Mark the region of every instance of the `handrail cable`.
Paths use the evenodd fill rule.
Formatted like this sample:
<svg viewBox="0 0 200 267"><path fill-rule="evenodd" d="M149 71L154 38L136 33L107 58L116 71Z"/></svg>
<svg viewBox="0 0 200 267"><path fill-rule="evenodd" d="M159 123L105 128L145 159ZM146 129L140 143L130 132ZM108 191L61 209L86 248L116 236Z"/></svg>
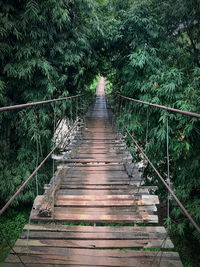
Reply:
<svg viewBox="0 0 200 267"><path fill-rule="evenodd" d="M160 109L161 109L173 112L178 113L185 115L187 115L193 117L200 118L200 114L192 112L190 112L186 111L173 108L160 105L147 102L139 100L124 96L120 94L117 95L121 97L121 98L128 99L128 100L143 104L159 108Z"/></svg>
<svg viewBox="0 0 200 267"><path fill-rule="evenodd" d="M196 223L188 212L180 201L174 193L174 192L170 187L165 181L164 179L153 164L148 157L144 151L140 146L136 140L125 125L123 121L121 121L122 124L124 128L128 134L131 138L136 147L138 148L144 157L153 169L162 182L169 192L173 197L179 206L182 210L185 215L189 220L200 235L200 228ZM128 99L130 98L128 98L123 96L119 94L117 94L123 98ZM192 114L198 115L200 116L199 114L194 113ZM147 103L146 101L145 103ZM115 112L114 113L115 115Z"/></svg>
<svg viewBox="0 0 200 267"><path fill-rule="evenodd" d="M24 108L28 107L33 106L49 103L60 101L76 98L81 97L87 94L78 94L78 95L66 97L55 99L41 101L28 103L24 104L15 105L11 106L0 107L0 112L10 110Z"/></svg>
<svg viewBox="0 0 200 267"><path fill-rule="evenodd" d="M188 212L176 196L173 191L170 187L165 181L164 179L155 167L143 150L139 145L136 140L125 125L123 121L121 121L123 126L128 134L131 138L132 140L148 162L156 173L169 192L173 197L186 216L198 232L199 234L200 232L200 228L196 223ZM193 117L200 118L200 114L186 111L181 110L169 107L159 105L139 100L138 100L124 96L120 94L117 95L121 97L121 98L140 103L150 106L156 107L162 109L169 111L186 115Z"/></svg>
<svg viewBox="0 0 200 267"><path fill-rule="evenodd" d="M60 145L62 141L58 143L49 153L38 166L32 173L29 177L21 186L16 192L4 206L0 211L0 217L10 205L13 201L23 189L26 185L34 176L37 172L43 165L47 160L59 146ZM64 138L67 138L77 125L79 121L80 120L77 120L72 127L67 133Z"/></svg>
<svg viewBox="0 0 200 267"><path fill-rule="evenodd" d="M186 216L198 232L199 234L200 232L200 228L196 223L188 212L179 200L172 189L170 187L165 181L164 179L153 164L145 153L136 140L125 125L123 121L121 121L124 128L128 134L131 138L135 145L140 151L144 157L148 162L151 166L157 175L165 186L169 192L173 197Z"/></svg>

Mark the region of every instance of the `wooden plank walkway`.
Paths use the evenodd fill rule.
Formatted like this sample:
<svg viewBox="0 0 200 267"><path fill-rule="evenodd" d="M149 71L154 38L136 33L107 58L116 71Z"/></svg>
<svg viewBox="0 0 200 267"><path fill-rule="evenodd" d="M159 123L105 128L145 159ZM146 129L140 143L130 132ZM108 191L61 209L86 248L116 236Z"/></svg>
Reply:
<svg viewBox="0 0 200 267"><path fill-rule="evenodd" d="M36 198L31 215L31 224L25 226L23 232L14 247L15 252L27 266L130 266L182 266L178 253L171 251L173 245L166 232L165 228L157 226L158 218L156 214L156 206L159 202L158 197L150 192L156 187L140 186L141 176L136 165L131 164L131 158L117 131L112 128L104 91L104 79L100 79L97 89L97 96L86 117L86 124L81 139L76 147L72 147L70 159L65 155L59 161L59 167L56 175L55 192L55 199L50 205L48 201L52 196L43 195ZM2 266L24 266L12 251ZM137 223L146 223L150 226L138 226ZM40 212L45 207L49 212ZM126 166L130 160L129 168ZM153 251L148 249L158 249ZM160 252L161 248L165 250ZM43 224L47 222L51 224Z"/></svg>

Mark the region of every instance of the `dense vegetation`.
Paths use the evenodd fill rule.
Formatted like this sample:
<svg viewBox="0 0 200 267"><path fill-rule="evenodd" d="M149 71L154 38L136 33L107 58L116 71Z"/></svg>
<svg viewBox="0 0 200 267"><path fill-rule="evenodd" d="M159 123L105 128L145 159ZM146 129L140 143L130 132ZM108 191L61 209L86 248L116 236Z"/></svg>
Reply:
<svg viewBox="0 0 200 267"><path fill-rule="evenodd" d="M163 1L155 0L89 0L85 1L79 0L6 0L1 2L0 21L0 105L3 106L61 97L86 92L97 74L104 74L107 78L110 96L122 115L117 119L128 122L128 128L133 133L161 174L166 177L167 169L166 146L166 124L167 112L127 101L116 100L117 93L145 101L200 113L200 96L199 92L200 80L200 2L196 0L167 0ZM0 156L0 202L2 206L36 167L37 146L39 146L40 160L50 151L52 144L54 108L57 120L64 114L70 116L70 107L76 104L68 102L64 104L47 105L15 111L0 112L0 148L2 152ZM169 133L170 177L176 194L196 221L200 223L199 174L200 158L199 150L200 136L200 123L198 119L170 113L169 118ZM195 231L176 204L171 200L170 217L171 233L178 233L183 242L198 247L200 240L199 234ZM34 180L26 188L16 201L15 205L31 203L36 193ZM152 183L159 185L159 193L161 198L166 199L167 193L156 177L149 165L144 167L144 177L152 177ZM40 191L44 182L48 180L52 172L51 161L39 173ZM137 161L140 155L136 152L132 153ZM127 140L130 147L131 142Z"/></svg>
<svg viewBox="0 0 200 267"><path fill-rule="evenodd" d="M1 38L0 49L0 105L3 106L42 100L57 98L84 92L97 74L101 65L98 53L98 43L95 38L101 34L97 27L99 22L96 18L94 1L54 1L50 0L42 1L16 1L8 0L2 2L0 17L0 34ZM34 170L36 163L36 148L38 142L40 147L40 158L42 158L49 152L52 145L50 141L53 133L53 120L54 114L52 105L47 105L15 111L9 111L0 114L1 141L0 150L4 151L0 156L1 162L0 196L1 204L8 200L18 187L30 174ZM32 201L35 195L34 181L27 186L25 191L18 196L18 201L25 203ZM69 113L70 105L75 106L75 102L62 104L55 105L57 119L63 110ZM45 170L41 170L39 180L44 181L50 176Z"/></svg>
<svg viewBox="0 0 200 267"><path fill-rule="evenodd" d="M170 175L173 189L178 197L198 224L200 224L200 183L199 176L200 156L199 152L200 130L200 123L198 119L178 114L171 113L125 100L116 97L117 93L148 102L200 113L200 96L199 92L200 80L200 1L113 1L112 17L106 21L115 32L107 48L108 68L107 76L110 82L110 94L115 97L113 103L115 103L120 116L118 120L128 122L128 128L135 136L153 163L164 177L167 177L166 128L166 120L169 115L169 142L170 164ZM173 200L170 203L170 221L171 233L178 233L181 237L182 246L186 244L197 248L192 252L196 255L200 242L200 236L194 229ZM154 178L150 183L159 185L160 199L167 199L167 192L150 166L146 165L144 169L144 177ZM140 157L136 150L134 154L136 162ZM131 140L127 138L127 143L131 146Z"/></svg>
<svg viewBox="0 0 200 267"><path fill-rule="evenodd" d="M25 224L26 222L27 224L29 220L29 216L30 210L31 209L23 207L23 210L21 207L21 211L19 208L11 209L10 209L0 217L0 231L1 229L0 235L1 239L0 240L0 266L2 266L2 263L5 259L9 252L11 248L15 243L17 239L22 231Z"/></svg>

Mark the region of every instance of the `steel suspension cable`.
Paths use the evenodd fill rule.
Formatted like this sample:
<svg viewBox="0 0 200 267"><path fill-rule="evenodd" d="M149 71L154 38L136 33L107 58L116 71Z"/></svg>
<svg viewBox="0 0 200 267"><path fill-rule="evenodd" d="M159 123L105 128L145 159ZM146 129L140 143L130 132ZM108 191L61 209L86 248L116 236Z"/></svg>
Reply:
<svg viewBox="0 0 200 267"><path fill-rule="evenodd" d="M78 94L78 95L66 97L55 99L40 101L34 102L23 104L8 106L4 107L0 107L0 112L10 110L25 108L27 107L39 105L50 103L56 102L58 101L62 101L70 99L82 97L83 96L87 94Z"/></svg>
<svg viewBox="0 0 200 267"><path fill-rule="evenodd" d="M161 259L162 261L163 250L159 250L155 253L155 257L154 255L152 262L150 263L150 267L151 267L155 266L156 265L158 267L160 267ZM164 246L165 246L167 239L169 235L167 231L167 233L165 237L162 241L161 246L160 244L160 249L165 248ZM161 253L160 257L159 258L158 264L156 264L156 260L158 257L159 253ZM154 266L154 262L155 264Z"/></svg>
<svg viewBox="0 0 200 267"><path fill-rule="evenodd" d="M166 120L166 127L167 135L166 139L167 147L166 146L167 150L167 182L169 186L170 187L171 187L170 174L170 168L169 153L169 118L167 113ZM169 227L170 211L170 207L169 209L170 201L170 193L168 192L167 212L168 224L168 229L169 231Z"/></svg>
<svg viewBox="0 0 200 267"><path fill-rule="evenodd" d="M56 103L53 103L53 139L52 146L55 147L56 145ZM55 161L53 156L52 168L52 172L53 184L53 189L55 186ZM54 193L53 196L53 200L52 198L53 203L52 205L54 208Z"/></svg>
<svg viewBox="0 0 200 267"><path fill-rule="evenodd" d="M76 119L78 116L78 98L76 98Z"/></svg>
<svg viewBox="0 0 200 267"><path fill-rule="evenodd" d="M149 126L149 110L147 106L147 110L146 123L146 139L145 143L146 141L146 147L147 145L148 140Z"/></svg>
<svg viewBox="0 0 200 267"><path fill-rule="evenodd" d="M120 94L118 94L120 97L128 100L143 104L154 107L158 107L157 108L169 111L176 113L181 113L179 114L187 115L193 117L200 118L200 114L192 112L190 112L186 111L173 108L160 105L147 102L139 100L124 96Z"/></svg>
<svg viewBox="0 0 200 267"><path fill-rule="evenodd" d="M59 146L61 142L59 142L49 153L43 160L39 165L28 178L21 186L16 192L4 206L0 211L0 217L10 205L13 201L24 188L29 181L34 177L37 172L44 164L47 160L54 152ZM76 121L69 131L67 133L65 136L65 138L72 132L77 125L78 121Z"/></svg>
<svg viewBox="0 0 200 267"><path fill-rule="evenodd" d="M39 146L38 135L39 137L38 129L37 118L35 122L36 124L36 161L35 170L38 166L39 160ZM27 252L27 257L29 254L29 241L30 229L31 217L29 214L28 227L26 232L27 232L26 244ZM38 171L35 176L36 188L36 195L37 197L39 193L38 186ZM32 206L31 212L32 214L33 208Z"/></svg>
<svg viewBox="0 0 200 267"><path fill-rule="evenodd" d="M72 105L73 103L72 102L73 100L71 98L70 105L70 124L72 124L73 120L73 114Z"/></svg>
<svg viewBox="0 0 200 267"><path fill-rule="evenodd" d="M39 147L38 138L36 141L37 152L36 161L36 167L37 169L39 158ZM39 191L38 188L38 171L36 174L35 180L36 178L36 195L38 196L39 193L37 192Z"/></svg>
<svg viewBox="0 0 200 267"><path fill-rule="evenodd" d="M167 182L170 188L171 185L170 180L170 174L169 167L170 169L169 160L169 128L168 113L166 116L166 147L167 153L166 151L167 157ZM170 211L169 207L170 203L170 194L168 190L167 208L167 233L161 244L160 249L164 248L165 245L168 237L169 235L170 221ZM156 261L157 258L160 252L160 254L159 261L157 266L160 267L161 259L162 261L163 251L161 250L156 253L151 264L151 267L153 266Z"/></svg>
<svg viewBox="0 0 200 267"><path fill-rule="evenodd" d="M199 234L200 232L200 228L196 223L188 212L176 196L173 191L168 184L161 175L153 164L143 150L139 145L136 140L130 132L125 125L123 121L121 121L122 124L128 134L129 135L136 146L140 151L144 157L151 166L155 172L167 189L168 191L173 197L186 216L198 232ZM151 106L158 107L158 108L174 112L179 113L190 116L200 118L200 114L184 111L176 109L158 105L147 102L142 101L131 98L118 94L121 98L130 100L136 102L144 104Z"/></svg>
<svg viewBox="0 0 200 267"><path fill-rule="evenodd" d="M192 224L196 230L200 233L200 228L196 223L188 212L182 204L174 193L173 191L169 186L161 175L153 164L145 153L136 140L130 132L125 125L123 121L122 120L122 124L124 128L128 134L131 138L135 145L140 151L144 157L153 169L162 182L165 186L169 192L173 197L186 216Z"/></svg>

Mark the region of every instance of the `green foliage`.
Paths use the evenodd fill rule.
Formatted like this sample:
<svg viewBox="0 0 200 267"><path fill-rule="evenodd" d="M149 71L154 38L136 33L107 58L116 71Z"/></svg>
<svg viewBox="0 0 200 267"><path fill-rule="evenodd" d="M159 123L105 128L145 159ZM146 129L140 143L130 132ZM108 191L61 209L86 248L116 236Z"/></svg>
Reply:
<svg viewBox="0 0 200 267"><path fill-rule="evenodd" d="M102 35L101 28L96 13L96 4L93 0L85 1L80 0L70 1L62 1L48 0L43 1L33 0L18 1L5 0L1 6L0 17L0 59L0 105L4 106L62 97L75 94L89 92L92 98L93 93L87 89L99 71L98 61L100 58L95 49L99 38L92 38L94 34L97 37ZM37 141L40 149L39 162L51 151L54 126L54 109L56 117L56 122L64 116L70 116L70 109L73 105L73 119L75 115L74 107L76 104L74 99L64 104L46 105L19 110L5 112L0 114L0 126L1 130L0 139L0 148L3 152L0 156L0 201L2 206L23 182L27 179L36 166ZM29 184L14 204L31 202L35 196L35 180ZM47 168L39 171L40 190L42 190L42 185L50 179ZM91 97L87 97L88 102Z"/></svg>
<svg viewBox="0 0 200 267"><path fill-rule="evenodd" d="M177 196L198 224L200 224L199 211L200 206L199 197L199 190L200 186L199 173L200 155L199 157L200 124L198 119L178 114L171 113L141 104L123 100L117 97L118 93L130 97L148 102L200 113L199 96L199 88L200 26L198 17L200 9L199 1L174 1L168 0L163 2L159 1L136 1L129 1L127 5L121 7L121 1L116 1L111 8L113 15L113 20L108 16L106 22L113 31L108 33L110 41L106 52L109 59L107 63L106 72L109 82L108 86L112 104L118 113L118 121L122 129L122 133L126 134L120 122L124 121L129 130L136 138L160 173L166 178L167 174L166 141L166 118L169 117L169 137L170 171L172 186ZM199 247L200 237L173 199L171 205L171 232L179 235ZM152 184L160 186L158 191L161 200L167 198L167 192L150 166L144 165L144 177L151 177L152 181L146 180L146 184ZM133 152L135 161L141 159L139 153ZM127 138L127 144L131 146L131 140Z"/></svg>
<svg viewBox="0 0 200 267"><path fill-rule="evenodd" d="M200 130L199 120L179 114L169 114L165 111L116 98L118 93L148 102L200 113L200 97L199 93L200 71L200 5L198 0L187 1L171 0L162 1L138 0L87 0L61 1L49 0L42 1L34 0L15 1L7 0L1 4L0 19L0 105L3 106L61 97L87 92L91 96L86 98L84 109L92 96L96 83L95 79L99 73L106 76L108 93L111 97L111 102L115 107L119 115L118 122L126 121L128 129L133 133L149 157L160 172L166 178L167 169L166 146L166 118L169 117L169 131L170 173L173 187L177 196L186 207L195 220L200 224L199 179L199 171L200 157L199 152ZM0 113L0 148L2 152L0 156L0 201L2 206L35 168L37 143L39 147L39 161L49 152L52 146L54 111L56 116L56 122L64 116L70 116L74 119L76 115L76 102L74 100L54 105L45 105L38 107ZM174 201L171 201L171 233L179 233L181 239L198 247L200 237L190 224ZM146 180L147 184L155 184L159 186L160 199L166 199L167 192L149 165L144 165L144 177L151 177L152 181ZM35 195L35 181L33 180L26 188L16 201L15 205L32 201ZM51 162L47 162L46 168L39 171L40 191L42 193L42 183L48 181L51 174ZM126 142L133 150L132 154L136 162L140 156L137 150L133 146L129 137ZM71 116L71 106L74 109Z"/></svg>
<svg viewBox="0 0 200 267"><path fill-rule="evenodd" d="M30 211L28 209L26 210L20 211L9 209L5 214L0 217L0 265L4 260L10 250L10 246L13 246L18 237L19 237L24 226L28 221Z"/></svg>

